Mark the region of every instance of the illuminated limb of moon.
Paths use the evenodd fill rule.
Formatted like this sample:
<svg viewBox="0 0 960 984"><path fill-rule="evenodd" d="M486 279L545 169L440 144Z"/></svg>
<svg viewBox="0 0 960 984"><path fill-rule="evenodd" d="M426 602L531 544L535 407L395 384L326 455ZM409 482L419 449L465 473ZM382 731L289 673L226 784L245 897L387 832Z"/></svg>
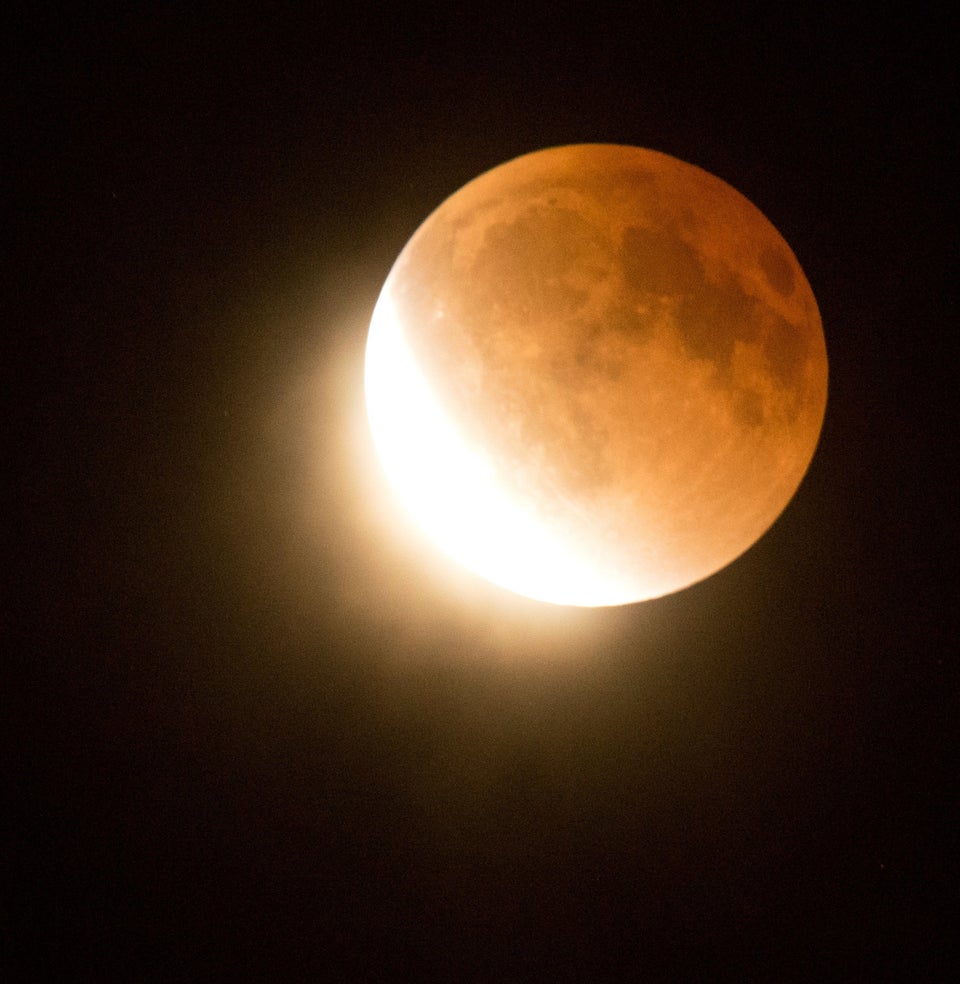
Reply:
<svg viewBox="0 0 960 984"><path fill-rule="evenodd" d="M565 542L529 508L512 498L499 482L490 458L462 438L437 402L405 342L387 293L378 300L372 321L366 356L366 400L374 443L391 485L420 529L442 549L472 571L502 587L534 599L569 605L607 605L632 601L631 591Z"/></svg>

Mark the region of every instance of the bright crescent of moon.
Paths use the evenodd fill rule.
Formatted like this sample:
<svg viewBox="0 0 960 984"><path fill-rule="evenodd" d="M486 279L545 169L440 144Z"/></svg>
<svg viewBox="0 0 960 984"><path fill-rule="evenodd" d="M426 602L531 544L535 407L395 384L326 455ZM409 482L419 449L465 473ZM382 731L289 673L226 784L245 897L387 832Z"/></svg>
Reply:
<svg viewBox="0 0 960 984"><path fill-rule="evenodd" d="M560 605L618 605L661 596L703 579L741 555L774 522L796 490L814 452L825 410L827 365L822 329L810 287L790 249L759 211L729 186L698 168L648 150L605 145L581 145L532 153L487 172L450 197L423 223L395 263L374 309L366 348L365 393L372 438L387 478L416 525L449 556L482 577L520 595Z"/></svg>
<svg viewBox="0 0 960 984"><path fill-rule="evenodd" d="M393 488L417 525L439 547L473 572L506 589L531 598L558 604L596 606L626 603L633 600L632 591L567 544L532 509L511 498L497 480L494 467L481 449L471 448L446 417L404 341L388 292L382 293L374 310L366 352L365 389L368 414L376 450Z"/></svg>

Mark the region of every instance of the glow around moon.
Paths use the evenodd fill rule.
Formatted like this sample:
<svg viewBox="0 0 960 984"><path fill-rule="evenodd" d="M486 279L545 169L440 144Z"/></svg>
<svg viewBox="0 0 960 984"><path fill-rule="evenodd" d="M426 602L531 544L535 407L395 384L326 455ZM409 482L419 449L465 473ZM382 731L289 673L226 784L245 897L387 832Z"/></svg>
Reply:
<svg viewBox="0 0 960 984"><path fill-rule="evenodd" d="M446 553L484 578L522 595L557 604L594 606L622 604L661 596L699 581L735 560L767 530L794 495L814 453L826 405L827 360L820 318L811 289L793 253L764 215L729 185L698 168L653 151L615 145L575 145L528 154L483 174L446 200L419 228L394 264L375 307L367 345L365 391L372 436L387 477L415 523Z"/></svg>

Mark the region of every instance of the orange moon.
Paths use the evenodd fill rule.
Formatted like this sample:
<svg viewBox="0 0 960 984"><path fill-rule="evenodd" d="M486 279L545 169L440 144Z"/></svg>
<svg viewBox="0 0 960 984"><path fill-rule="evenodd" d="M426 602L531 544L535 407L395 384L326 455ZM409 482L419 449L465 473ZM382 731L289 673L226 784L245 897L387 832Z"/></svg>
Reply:
<svg viewBox="0 0 960 984"><path fill-rule="evenodd" d="M372 315L366 351L365 396L373 441L389 481L419 528L444 551L480 576L524 596L561 605L608 606L656 598L694 584L734 561L766 532L793 497L815 452L825 411L828 369L824 336L815 297L791 248L759 210L727 183L693 165L651 150L619 145L573 145L533 152L485 172L444 201L413 234L389 273Z"/></svg>

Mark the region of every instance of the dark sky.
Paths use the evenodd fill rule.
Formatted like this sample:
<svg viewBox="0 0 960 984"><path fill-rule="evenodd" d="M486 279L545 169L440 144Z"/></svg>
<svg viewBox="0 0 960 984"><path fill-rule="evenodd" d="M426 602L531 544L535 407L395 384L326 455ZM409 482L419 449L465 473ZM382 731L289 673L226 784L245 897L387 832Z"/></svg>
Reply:
<svg viewBox="0 0 960 984"><path fill-rule="evenodd" d="M7 524L3 632L6 824L0 964L4 980L905 980L952 980L956 773L956 491L947 462L956 431L955 81L946 26L916 12L863 15L774 3L758 20L636 3L627 16L601 0L571 14L519 3L457 12L453 4L244 13L240 4L175 14L102 4L19 15L7 43L3 105L11 250L4 264ZM575 141L639 144L697 164L735 185L773 221L801 261L821 308L830 360L830 398L819 451L798 494L774 528L742 558L707 582L658 602L573 613L514 600L430 559L388 512L373 482L361 402L363 340L373 303L394 258L425 215L474 175L526 151Z"/></svg>

